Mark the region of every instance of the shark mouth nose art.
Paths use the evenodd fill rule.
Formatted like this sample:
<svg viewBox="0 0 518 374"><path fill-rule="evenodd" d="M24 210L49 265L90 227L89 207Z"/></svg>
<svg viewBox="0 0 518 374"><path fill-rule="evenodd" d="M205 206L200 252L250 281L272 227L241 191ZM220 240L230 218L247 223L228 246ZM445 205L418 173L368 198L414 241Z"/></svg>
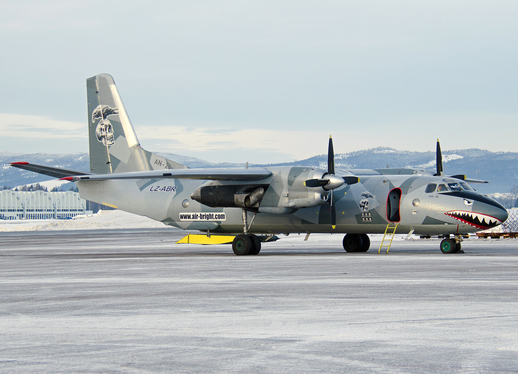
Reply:
<svg viewBox="0 0 518 374"><path fill-rule="evenodd" d="M480 213L463 211L450 211L445 213L447 215L457 220L470 225L477 228L482 229L487 229L492 228L502 223L502 221L494 217Z"/></svg>

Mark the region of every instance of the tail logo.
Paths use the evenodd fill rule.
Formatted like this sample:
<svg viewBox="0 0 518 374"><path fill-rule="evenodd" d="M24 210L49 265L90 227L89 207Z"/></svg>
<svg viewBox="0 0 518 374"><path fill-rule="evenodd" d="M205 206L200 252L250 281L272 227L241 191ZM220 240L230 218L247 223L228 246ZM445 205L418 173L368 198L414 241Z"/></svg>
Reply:
<svg viewBox="0 0 518 374"><path fill-rule="evenodd" d="M118 108L112 108L107 105L98 105L92 113L92 122L94 122L98 119L100 120L97 124L95 133L98 141L102 143L106 146L110 146L114 144L114 134L113 127L111 123L108 119L109 116L114 115L118 115Z"/></svg>

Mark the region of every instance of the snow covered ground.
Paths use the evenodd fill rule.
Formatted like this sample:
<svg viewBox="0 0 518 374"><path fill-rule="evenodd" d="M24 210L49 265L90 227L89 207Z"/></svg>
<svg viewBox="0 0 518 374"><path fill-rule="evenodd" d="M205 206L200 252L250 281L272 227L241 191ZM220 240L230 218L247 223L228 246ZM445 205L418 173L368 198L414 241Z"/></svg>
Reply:
<svg viewBox="0 0 518 374"><path fill-rule="evenodd" d="M0 373L19 374L61 373L484 373L514 373L518 367L518 259L514 240L471 240L465 254L441 255L437 240L409 241L399 240L388 255L378 255L375 244L369 253L345 253L341 248L341 235L312 235L306 243L303 235L291 235L273 243L266 243L258 256L234 256L230 245L175 245L184 232L166 229L94 230L85 231L4 232L0 244L2 270L0 274ZM103 218L116 217L117 212L110 212Z"/></svg>
<svg viewBox="0 0 518 374"><path fill-rule="evenodd" d="M117 210L110 210L108 211L99 211L99 213L89 216L79 216L72 220L60 220L56 219L48 220L0 220L0 232L25 231L41 231L64 230L78 230L101 229L128 228L160 228L167 227L162 223L149 218Z"/></svg>

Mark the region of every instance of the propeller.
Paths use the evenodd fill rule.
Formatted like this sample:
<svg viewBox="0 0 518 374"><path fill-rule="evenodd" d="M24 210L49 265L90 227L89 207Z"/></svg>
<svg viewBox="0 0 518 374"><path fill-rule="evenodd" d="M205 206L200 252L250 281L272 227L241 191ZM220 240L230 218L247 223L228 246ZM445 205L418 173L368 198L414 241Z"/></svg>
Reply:
<svg viewBox="0 0 518 374"><path fill-rule="evenodd" d="M341 186L346 182L344 178L335 175L334 158L334 152L332 139L331 135L329 139L328 152L328 171L323 175L321 179L308 179L303 183L308 187L321 187L327 191L331 191Z"/></svg>
<svg viewBox="0 0 518 374"><path fill-rule="evenodd" d="M336 226L336 211L334 205L334 189L341 187L344 184L353 184L358 182L360 178L353 176L340 177L335 175L334 149L333 146L332 136L330 135L328 147L328 171L319 179L309 179L304 182L305 186L310 187L322 187L324 190L329 191L327 202L330 208L331 216L331 222L333 230Z"/></svg>
<svg viewBox="0 0 518 374"><path fill-rule="evenodd" d="M444 171L443 167L442 154L439 139L437 139L436 154L436 172L433 176L444 176ZM489 183L488 181L468 178L467 176L462 174L457 174L459 175L452 175L449 177L459 179L465 181L469 183L477 183L481 184L485 183Z"/></svg>
<svg viewBox="0 0 518 374"><path fill-rule="evenodd" d="M436 152L436 174L433 175L436 176L440 176L444 175L444 172L442 158L442 154L439 139L437 139Z"/></svg>

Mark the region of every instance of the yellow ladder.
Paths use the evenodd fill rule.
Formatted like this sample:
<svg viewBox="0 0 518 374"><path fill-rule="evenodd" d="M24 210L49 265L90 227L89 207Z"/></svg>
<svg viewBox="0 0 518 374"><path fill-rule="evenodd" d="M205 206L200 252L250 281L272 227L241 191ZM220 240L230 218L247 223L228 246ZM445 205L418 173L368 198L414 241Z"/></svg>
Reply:
<svg viewBox="0 0 518 374"><path fill-rule="evenodd" d="M389 252L389 250L395 235L397 227L398 227L399 223L397 223L393 226L390 226L394 224L391 221L387 226L382 240L378 251L379 255L382 247L387 247L387 255ZM386 240L389 244L384 244ZM388 241L388 240L390 237L390 241ZM387 238L388 235L389 238Z"/></svg>

